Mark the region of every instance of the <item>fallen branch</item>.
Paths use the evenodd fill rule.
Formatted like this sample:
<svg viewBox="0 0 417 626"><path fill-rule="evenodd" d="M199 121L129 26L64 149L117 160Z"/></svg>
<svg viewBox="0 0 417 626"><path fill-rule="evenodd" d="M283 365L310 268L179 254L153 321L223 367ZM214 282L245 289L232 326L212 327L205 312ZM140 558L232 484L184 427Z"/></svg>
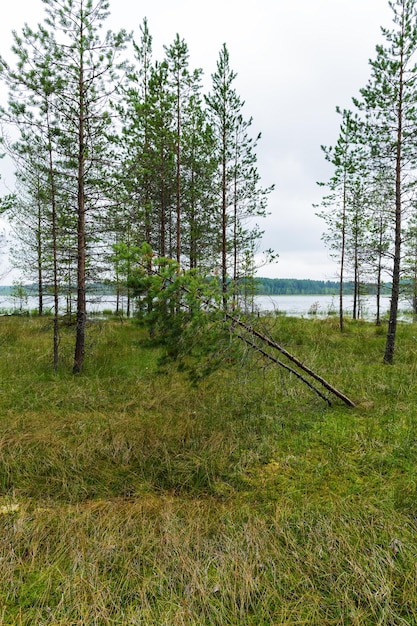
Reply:
<svg viewBox="0 0 417 626"><path fill-rule="evenodd" d="M241 340L247 344L253 349L260 353L261 355L282 367L294 375L310 388L320 397L325 401L331 406L331 401L318 389L307 379L301 374L294 369L289 366L267 352L252 342L247 338L234 331L236 336Z"/></svg>
<svg viewBox="0 0 417 626"><path fill-rule="evenodd" d="M355 407L355 403L348 397L337 389L322 377L316 373L298 359L275 341L255 329L250 325L224 310L221 306L216 305L211 301L205 297L194 294L197 299L210 309L220 312L224 315L225 320L232 321L232 330L235 332L234 326L236 325L244 329L252 335L270 347L278 351L301 370L322 385L325 389L351 407ZM331 403L314 385L298 372L264 350L248 339L236 333L237 338L238 337L260 353L266 358L273 361L278 365L286 369L294 374L330 405ZM178 288L186 293L191 294L191 290L184 285L180 284ZM150 270L154 275L162 277L160 273L156 270ZM149 273L149 265L139 264ZM175 280L168 277L163 277L173 284Z"/></svg>
<svg viewBox="0 0 417 626"><path fill-rule="evenodd" d="M295 357L279 344L273 340L259 332L249 325L230 314L226 312L225 315L230 321L242 327L249 332L271 347L277 350L303 371L319 382L324 387L333 394L344 402L349 406L354 407L355 403L344 394L338 390Z"/></svg>

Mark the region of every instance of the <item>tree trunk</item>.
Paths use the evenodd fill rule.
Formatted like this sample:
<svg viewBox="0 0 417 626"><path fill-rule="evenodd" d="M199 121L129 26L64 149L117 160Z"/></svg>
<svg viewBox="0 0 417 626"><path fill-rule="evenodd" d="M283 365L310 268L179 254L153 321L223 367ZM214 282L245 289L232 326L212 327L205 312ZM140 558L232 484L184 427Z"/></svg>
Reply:
<svg viewBox="0 0 417 626"><path fill-rule="evenodd" d="M77 209L78 213L77 230L77 307L76 330L76 339L73 372L75 374L80 373L83 367L85 347L86 305L86 248L85 225L85 191L84 187L85 165L85 132L84 128L85 122L84 79L82 52L81 53L79 84L78 157L78 186ZM83 31L81 31L81 38L83 35Z"/></svg>
<svg viewBox="0 0 417 626"><path fill-rule="evenodd" d="M55 178L53 169L52 152L51 146L49 152L51 183L51 192L52 196L51 200L52 210L52 235L53 257L53 286L54 306L53 339L53 367L55 371L58 369L59 359L59 296L58 273L57 244L57 212L56 201Z"/></svg>
<svg viewBox="0 0 417 626"><path fill-rule="evenodd" d="M177 89L177 126L176 149L176 258L178 265L178 271L180 271L181 247L181 112L180 89L179 77L178 76Z"/></svg>
<svg viewBox="0 0 417 626"><path fill-rule="evenodd" d="M37 240L37 262L38 284L38 310L39 316L43 316L43 260L42 231L41 208L41 202L38 196L38 209ZM39 186L39 179L38 182L38 192L40 191Z"/></svg>
<svg viewBox="0 0 417 626"><path fill-rule="evenodd" d="M400 288L401 242L402 212L401 189L402 144L403 120L403 90L404 86L403 73L403 54L401 57L397 120L396 163L395 202L395 240L392 285L390 311L384 358L385 363L392 364L394 355L398 313L398 308Z"/></svg>
<svg viewBox="0 0 417 626"><path fill-rule="evenodd" d="M342 232L341 251L340 272L339 295L339 328L342 333L344 329L343 304L343 283L344 279L345 259L346 237L346 209L347 195L346 191L347 185L347 171L345 165L344 171L343 194L342 222Z"/></svg>
<svg viewBox="0 0 417 626"><path fill-rule="evenodd" d="M380 216L379 233L378 260L377 273L377 280L376 303L376 309L377 307L376 316L376 325L379 326L381 325L381 290L382 268L382 260L383 238L383 232L382 215Z"/></svg>
<svg viewBox="0 0 417 626"><path fill-rule="evenodd" d="M226 120L223 120L222 139L222 240L221 244L222 266L222 299L225 312L227 308L227 159L226 152L227 148L226 127Z"/></svg>

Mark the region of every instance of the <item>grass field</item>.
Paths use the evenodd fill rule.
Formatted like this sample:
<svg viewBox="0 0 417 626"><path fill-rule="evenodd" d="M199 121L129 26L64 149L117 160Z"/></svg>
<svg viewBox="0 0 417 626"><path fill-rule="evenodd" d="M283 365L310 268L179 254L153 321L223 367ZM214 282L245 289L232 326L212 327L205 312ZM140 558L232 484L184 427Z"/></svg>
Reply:
<svg viewBox="0 0 417 626"><path fill-rule="evenodd" d="M286 371L254 359L243 351L239 364L228 364L194 388L174 364L159 370L158 349L144 343L144 330L129 321L96 321L89 326L86 365L83 376L71 376L73 329L61 329L61 367L55 375L51 367L51 320L3 317L0 326L0 625L87 625L195 625L220 626L235 625L396 626L417 624L417 341L412 323L399 326L395 366L383 365L384 330L367 323L347 323L346 333L339 334L336 320L280 318L270 321L270 331L280 343L355 401L353 410L337 401L330 407Z"/></svg>

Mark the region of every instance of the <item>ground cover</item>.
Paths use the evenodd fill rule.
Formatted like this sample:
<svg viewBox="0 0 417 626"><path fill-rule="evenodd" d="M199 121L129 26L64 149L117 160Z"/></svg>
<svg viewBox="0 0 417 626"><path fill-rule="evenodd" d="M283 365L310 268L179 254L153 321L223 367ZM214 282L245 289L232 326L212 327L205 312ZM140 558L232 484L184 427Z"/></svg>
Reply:
<svg viewBox="0 0 417 626"><path fill-rule="evenodd" d="M146 342L143 329L128 321L96 321L89 326L85 373L75 378L71 373L72 328L61 329L61 367L55 375L51 368L51 328L49 319L0 318L0 624L5 625L265 625L397 625L417 623L417 517L416 342L412 323L400 325L395 366L383 365L384 330L363 322L349 322L343 335L337 331L337 320L279 318L268 320L268 333L356 402L354 410L337 402L330 407L288 373L243 351L238 363L229 363L194 387L175 364L159 366L160 349Z"/></svg>

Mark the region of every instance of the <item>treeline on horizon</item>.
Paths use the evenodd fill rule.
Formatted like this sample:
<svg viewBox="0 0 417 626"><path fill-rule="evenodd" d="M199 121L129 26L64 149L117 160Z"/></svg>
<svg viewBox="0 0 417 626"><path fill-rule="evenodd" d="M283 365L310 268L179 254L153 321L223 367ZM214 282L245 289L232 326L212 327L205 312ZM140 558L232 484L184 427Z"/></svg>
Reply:
<svg viewBox="0 0 417 626"><path fill-rule="evenodd" d="M256 295L337 295L341 284L337 281L305 279L285 278L272 278L260 277L256 279ZM106 284L96 284L91 286L93 291L97 294L109 294L112 290L114 286ZM377 286L374 284L362 284L362 295L376 295ZM347 281L343 285L345 295L353 295L355 286L353 281ZM37 295L37 285L33 284L22 285L27 295ZM14 286L0 286L0 295L6 296L12 295L15 288ZM390 291L390 283L383 284L382 295L389 295Z"/></svg>
<svg viewBox="0 0 417 626"><path fill-rule="evenodd" d="M335 295L339 293L340 285L339 281L303 279L271 278L261 278L257 278L257 293L261 295ZM377 287L375 284L363 284L361 288L362 295L375 295ZM353 281L348 281L343 284L343 290L346 295L353 295L355 286ZM390 292L390 284L383 285L382 293L387 296Z"/></svg>

